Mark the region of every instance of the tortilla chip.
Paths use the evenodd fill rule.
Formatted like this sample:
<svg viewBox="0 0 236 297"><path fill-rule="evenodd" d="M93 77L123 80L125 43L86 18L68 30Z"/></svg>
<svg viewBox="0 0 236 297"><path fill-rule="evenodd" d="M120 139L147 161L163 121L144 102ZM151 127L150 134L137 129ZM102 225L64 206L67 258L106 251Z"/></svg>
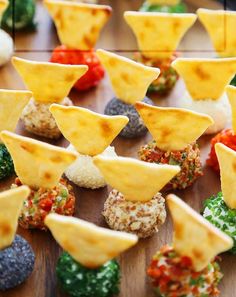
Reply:
<svg viewBox="0 0 236 297"><path fill-rule="evenodd" d="M24 108L27 104L32 96L32 93L28 91L8 90L6 90L0 89L0 131L4 130L13 131L15 130L18 121L21 115Z"/></svg>
<svg viewBox="0 0 236 297"><path fill-rule="evenodd" d="M158 77L160 73L160 69L151 67L148 67L121 56L120 56L101 49L96 52L98 56L109 75L112 86L115 93L116 97L128 104L133 104L137 101L143 100L146 94L148 88L151 83Z"/></svg>
<svg viewBox="0 0 236 297"><path fill-rule="evenodd" d="M236 179L236 153L235 151L220 143L216 143L215 145L215 149L220 167L221 185L223 196L223 198L228 207L232 209L236 209L236 199L235 195L236 185L235 181Z"/></svg>
<svg viewBox="0 0 236 297"><path fill-rule="evenodd" d="M55 119L58 126L65 138L71 143L80 154L86 155L93 156L97 155L101 153L106 149L125 126L129 120L126 116L107 116L96 113L84 108L72 106L68 107L55 104L50 106L50 110Z"/></svg>
<svg viewBox="0 0 236 297"><path fill-rule="evenodd" d="M2 16L2 15L8 6L9 4L10 3L6 0L0 0L0 20Z"/></svg>
<svg viewBox="0 0 236 297"><path fill-rule="evenodd" d="M146 202L150 200L173 178L176 174L180 172L180 166L165 165L150 163L138 160L132 158L118 157L108 157L98 156L94 158L94 164L98 167L105 179L107 183L117 190L121 192L124 196L126 200Z"/></svg>
<svg viewBox="0 0 236 297"><path fill-rule="evenodd" d="M220 57L232 57L236 56L236 36L235 32L236 24L236 12L234 11L214 10L210 10L201 8L197 10L198 17L204 26L210 36L214 47L216 51Z"/></svg>
<svg viewBox="0 0 236 297"><path fill-rule="evenodd" d="M146 0L147 3L154 5L158 5L169 6L173 6L177 5L180 1L181 0Z"/></svg>
<svg viewBox="0 0 236 297"><path fill-rule="evenodd" d="M228 85L225 89L228 97L229 102L230 102L232 114L232 127L235 134L236 132L236 87Z"/></svg>
<svg viewBox="0 0 236 297"><path fill-rule="evenodd" d="M200 271L206 267L216 255L233 247L233 240L224 233L215 227L195 211L179 198L173 194L167 195L167 203L170 210L174 225L174 233L173 244L174 250L182 256L186 256L191 258L195 271Z"/></svg>
<svg viewBox="0 0 236 297"><path fill-rule="evenodd" d="M172 64L173 68L181 75L185 83L187 89L193 100L201 100L208 99L217 100L221 97L224 92L225 87L229 84L233 77L236 72L236 58L214 59L208 59L186 58L180 58L175 60Z"/></svg>
<svg viewBox="0 0 236 297"><path fill-rule="evenodd" d="M177 108L166 108L153 106L140 102L136 102L135 106L140 115L151 134L154 139L157 143L158 148L167 151L181 150L185 148L188 144L191 144L197 140L205 131L208 127L214 123L211 117L207 115L195 112L188 110Z"/></svg>
<svg viewBox="0 0 236 297"><path fill-rule="evenodd" d="M26 186L22 186L17 188L6 191L0 193L0 250L9 247L12 243L14 239L18 224L18 218L20 214L21 209L23 205L23 201L27 198L30 193L30 189Z"/></svg>
<svg viewBox="0 0 236 297"><path fill-rule="evenodd" d="M69 93L76 81L86 73L88 69L88 65L66 65L54 63L46 62L37 62L23 59L15 57L12 57L12 62L14 66L20 75L26 86L29 90L33 92L33 96L36 101L44 103L60 103Z"/></svg>
<svg viewBox="0 0 236 297"><path fill-rule="evenodd" d="M118 256L123 252L136 244L138 240L138 236L134 235L102 228L90 223L77 218L59 215L57 214L50 214L45 218L45 223L52 233L55 239L63 249L69 253L75 260L84 266L90 268L98 268L110 260Z"/></svg>
<svg viewBox="0 0 236 297"><path fill-rule="evenodd" d="M186 13L188 14L172 14L156 12L146 13L148 12L138 12L128 11L124 13L124 17L126 21L133 31L137 39L138 45L142 53L146 58L159 59L169 59L177 48L180 41L189 28L193 25L196 20L197 16L194 14Z"/></svg>
<svg viewBox="0 0 236 297"><path fill-rule="evenodd" d="M62 44L70 48L82 50L88 50L92 49L95 45L99 37L101 31L104 26L108 21L111 15L112 10L110 6L90 4L78 3L66 1L44 0L44 4L49 12L55 23L57 30L59 38Z"/></svg>
<svg viewBox="0 0 236 297"><path fill-rule="evenodd" d="M27 185L32 188L52 188L57 185L62 175L65 170L70 164L76 160L78 154L70 152L65 149L58 147L42 142L29 138L18 135L7 131L4 131L0 134L3 141L11 155L14 164L15 170L20 180L23 184Z"/></svg>

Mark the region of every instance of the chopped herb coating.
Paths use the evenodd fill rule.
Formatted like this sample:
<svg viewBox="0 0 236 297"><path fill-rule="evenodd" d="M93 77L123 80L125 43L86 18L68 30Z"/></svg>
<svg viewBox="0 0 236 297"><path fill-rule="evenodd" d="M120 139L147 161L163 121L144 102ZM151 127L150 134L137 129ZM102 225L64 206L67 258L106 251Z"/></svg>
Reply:
<svg viewBox="0 0 236 297"><path fill-rule="evenodd" d="M0 144L0 180L9 176L13 174L14 172L14 165L11 157L5 145L4 144Z"/></svg>
<svg viewBox="0 0 236 297"><path fill-rule="evenodd" d="M204 202L204 206L203 215L206 219L218 228L224 232L232 238L234 242L234 246L233 247L230 251L231 253L236 254L236 209L230 209L226 204L223 199L222 191L218 193L218 194L211 197Z"/></svg>
<svg viewBox="0 0 236 297"><path fill-rule="evenodd" d="M176 189L184 189L189 186L193 184L193 183L198 177L202 176L202 168L200 158L200 151L198 146L196 143L190 144L183 150L179 151L164 151L159 149L156 145L156 141L152 141L148 144L143 146L138 153L140 159L147 162L160 164L179 165L181 169L181 171L165 186L165 190Z"/></svg>
<svg viewBox="0 0 236 297"><path fill-rule="evenodd" d="M119 265L116 260L112 260L106 263L99 268L95 269L90 269L83 266L77 262L65 251L60 257L58 261L56 271L58 279L62 287L70 296L77 297L110 297L115 295L119 293L120 271Z"/></svg>
<svg viewBox="0 0 236 297"><path fill-rule="evenodd" d="M171 6L165 5L160 5L150 4L146 2L143 2L145 3L141 6L140 11L147 12L157 12L174 13L185 13L187 9L186 10L186 5L183 3L179 3L175 5Z"/></svg>
<svg viewBox="0 0 236 297"><path fill-rule="evenodd" d="M162 297L215 297L219 296L219 291L217 287L223 275L220 271L220 267L215 259L204 269L198 272L194 271L191 259L188 257L178 255L171 246L164 246L156 254L153 258L149 267L148 268L147 273L152 280L152 284L156 293Z"/></svg>
<svg viewBox="0 0 236 297"><path fill-rule="evenodd" d="M230 85L236 86L236 74L230 83Z"/></svg>

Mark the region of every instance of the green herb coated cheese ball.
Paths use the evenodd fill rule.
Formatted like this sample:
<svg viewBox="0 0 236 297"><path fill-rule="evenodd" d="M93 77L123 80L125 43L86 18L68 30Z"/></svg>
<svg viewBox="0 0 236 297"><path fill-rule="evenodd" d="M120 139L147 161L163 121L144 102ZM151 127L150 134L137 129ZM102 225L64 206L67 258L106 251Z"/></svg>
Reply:
<svg viewBox="0 0 236 297"><path fill-rule="evenodd" d="M211 197L204 202L204 206L203 215L205 219L206 219L218 228L224 232L232 238L234 242L233 248L229 251L236 255L236 209L230 209L226 204L223 199L222 191L218 193L218 194Z"/></svg>
<svg viewBox="0 0 236 297"><path fill-rule="evenodd" d="M156 12L173 13L185 13L187 9L185 4L180 2L176 5L171 6L165 5L160 5L150 4L146 2L144 2L144 3L140 9L140 11L145 12Z"/></svg>
<svg viewBox="0 0 236 297"><path fill-rule="evenodd" d="M14 167L12 159L5 145L4 144L0 144L0 180L4 179L4 178L8 177L14 173Z"/></svg>
<svg viewBox="0 0 236 297"><path fill-rule="evenodd" d="M58 279L62 288L66 292L71 296L76 297L111 297L119 293L120 271L119 265L116 260L112 260L106 263L99 268L95 269L90 269L83 266L77 262L65 251L60 257L57 264L56 271Z"/></svg>

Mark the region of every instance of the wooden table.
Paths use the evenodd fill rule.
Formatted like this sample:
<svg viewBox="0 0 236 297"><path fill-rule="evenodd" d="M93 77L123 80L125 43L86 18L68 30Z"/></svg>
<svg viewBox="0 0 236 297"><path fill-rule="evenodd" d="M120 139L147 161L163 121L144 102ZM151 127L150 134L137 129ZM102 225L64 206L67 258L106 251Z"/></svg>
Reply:
<svg viewBox="0 0 236 297"><path fill-rule="evenodd" d="M57 286L55 274L55 265L61 251L49 232L33 231L27 231L19 228L19 233L29 241L33 248L36 255L36 261L34 271L30 278L23 284L17 288L4 293L0 292L0 297L65 297ZM172 226L169 214L159 233L148 239L142 240L132 249L121 255L120 262L122 271L121 290L119 297L150 297L154 296L148 279L146 275L146 269L154 253L163 245L172 241ZM46 11L38 1L37 19L38 23L38 31L33 33L18 33L15 39L16 55L30 59L46 61L50 58L50 52L58 42L53 25ZM113 17L104 30L97 47L115 50L124 50L123 54L130 56L124 51L132 49L137 49L135 39L131 31L124 21L122 15L125 10L137 10L140 6L141 0L113 0L100 2L113 5ZM106 187L95 191L75 187L77 199L76 204L76 217L90 221L101 226L106 226L101 214L104 202L110 189ZM176 193L197 211L201 210L203 200L213 194L217 193L220 189L219 176L204 165L204 177L200 178L192 187ZM103 113L105 104L114 96L107 77L97 88L85 93L70 92L76 106L82 106L98 112ZM200 25L196 24L188 33L179 47L184 50L184 56L214 56L210 42L206 33ZM220 286L222 297L236 297L235 282L235 276L236 262L235 257L225 253L221 266L225 276ZM145 137L133 140L118 138L113 143L119 155L137 157L137 151L139 147L150 139L150 134ZM23 83L10 63L0 70L0 88L7 88L14 89L23 88ZM155 103L162 106L169 106L173 104L176 98L180 96L183 91L183 84L180 80L172 93L166 99L153 98ZM201 147L203 165L209 150L209 137L202 137L199 142ZM1 183L1 190L8 189L14 179L13 177ZM24 131L20 122L17 129L18 133L40 139ZM62 139L53 144L65 146L69 143Z"/></svg>

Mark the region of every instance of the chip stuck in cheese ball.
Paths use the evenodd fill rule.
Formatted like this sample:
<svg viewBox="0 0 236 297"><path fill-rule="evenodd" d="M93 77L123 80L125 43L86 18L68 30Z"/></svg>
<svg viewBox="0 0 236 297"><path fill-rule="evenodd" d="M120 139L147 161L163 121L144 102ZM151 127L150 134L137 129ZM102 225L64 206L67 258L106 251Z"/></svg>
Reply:
<svg viewBox="0 0 236 297"><path fill-rule="evenodd" d="M94 159L95 164L100 170L108 184L114 188L110 193L105 201L103 215L110 228L116 230L135 234L140 238L145 238L151 236L157 232L162 224L165 222L166 215L165 206L165 200L159 192L180 170L179 166L161 165L151 164L130 158L116 157L107 157L99 156Z"/></svg>

